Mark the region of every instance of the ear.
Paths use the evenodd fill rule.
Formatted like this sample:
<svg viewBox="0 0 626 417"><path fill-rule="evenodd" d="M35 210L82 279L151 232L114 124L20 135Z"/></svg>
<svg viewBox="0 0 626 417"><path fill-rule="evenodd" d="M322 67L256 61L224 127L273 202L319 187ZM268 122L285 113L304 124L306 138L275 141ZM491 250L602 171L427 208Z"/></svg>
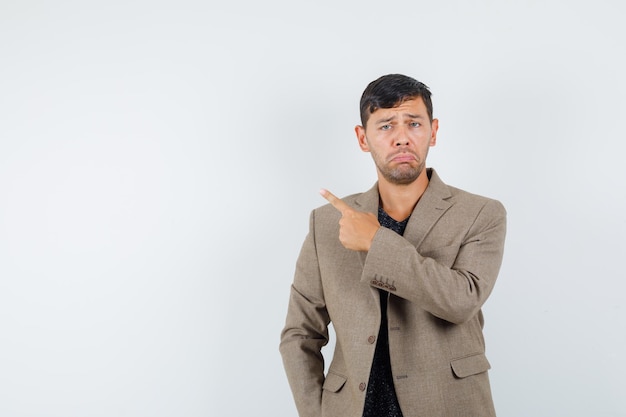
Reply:
<svg viewBox="0 0 626 417"><path fill-rule="evenodd" d="M365 128L359 125L358 125L356 126L355 127L355 131L359 145L359 146L363 152L370 152L365 132Z"/></svg>
<svg viewBox="0 0 626 417"><path fill-rule="evenodd" d="M431 146L431 147L436 145L437 134L438 128L438 118L437 120L436 118L432 120L431 125L431 137L429 146Z"/></svg>

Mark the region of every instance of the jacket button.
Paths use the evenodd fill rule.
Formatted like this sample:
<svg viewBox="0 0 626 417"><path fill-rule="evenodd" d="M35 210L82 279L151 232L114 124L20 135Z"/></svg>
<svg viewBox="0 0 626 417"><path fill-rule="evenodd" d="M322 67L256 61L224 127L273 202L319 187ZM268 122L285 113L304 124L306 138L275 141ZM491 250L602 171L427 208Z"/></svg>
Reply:
<svg viewBox="0 0 626 417"><path fill-rule="evenodd" d="M376 341L376 337L372 335L370 336L369 336L367 340L368 342L368 343L372 344Z"/></svg>
<svg viewBox="0 0 626 417"><path fill-rule="evenodd" d="M359 384L359 390L361 391L365 391L366 387L366 383L363 382Z"/></svg>

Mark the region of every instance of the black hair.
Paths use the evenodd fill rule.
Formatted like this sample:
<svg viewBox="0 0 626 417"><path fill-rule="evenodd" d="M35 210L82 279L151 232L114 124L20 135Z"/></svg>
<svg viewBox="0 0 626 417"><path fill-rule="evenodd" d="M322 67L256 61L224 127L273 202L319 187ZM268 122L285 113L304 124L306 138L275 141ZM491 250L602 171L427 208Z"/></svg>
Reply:
<svg viewBox="0 0 626 417"><path fill-rule="evenodd" d="M421 97L426 107L429 119L432 123L433 117L433 109L430 90L426 85L410 77L400 74L387 74L373 81L367 86L362 95L360 102L360 114L362 126L365 127L370 115L377 110L381 108L392 108L400 104L405 101Z"/></svg>

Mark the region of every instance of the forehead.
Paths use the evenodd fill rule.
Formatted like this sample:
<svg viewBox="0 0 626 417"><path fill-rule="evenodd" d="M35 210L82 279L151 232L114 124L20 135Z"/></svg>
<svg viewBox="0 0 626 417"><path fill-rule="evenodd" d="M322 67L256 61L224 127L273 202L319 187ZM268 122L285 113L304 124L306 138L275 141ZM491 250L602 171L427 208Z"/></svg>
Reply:
<svg viewBox="0 0 626 417"><path fill-rule="evenodd" d="M425 103L421 97L407 100L402 102L396 106L391 108L379 108L370 114L369 120L375 123L380 120L387 120L391 118L406 117L413 117L418 116L428 119L428 112Z"/></svg>

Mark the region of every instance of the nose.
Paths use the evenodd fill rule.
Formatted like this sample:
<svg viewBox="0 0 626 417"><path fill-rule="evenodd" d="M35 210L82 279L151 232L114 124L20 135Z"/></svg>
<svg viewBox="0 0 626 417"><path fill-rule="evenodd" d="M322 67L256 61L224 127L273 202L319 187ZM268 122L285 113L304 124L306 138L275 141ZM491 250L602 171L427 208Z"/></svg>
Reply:
<svg viewBox="0 0 626 417"><path fill-rule="evenodd" d="M395 145L396 147L407 146L409 143L408 137L406 133L407 132L400 132L395 139Z"/></svg>

